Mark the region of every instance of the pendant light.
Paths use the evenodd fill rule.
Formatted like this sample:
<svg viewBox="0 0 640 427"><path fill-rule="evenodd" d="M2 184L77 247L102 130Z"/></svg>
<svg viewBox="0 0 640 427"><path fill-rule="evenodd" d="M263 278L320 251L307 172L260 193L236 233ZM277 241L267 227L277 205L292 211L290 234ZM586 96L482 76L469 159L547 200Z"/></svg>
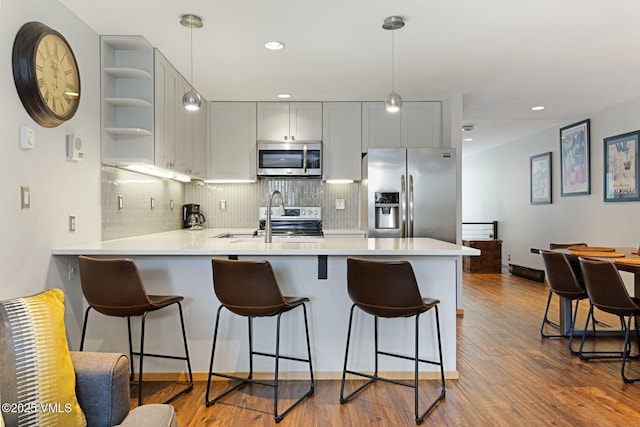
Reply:
<svg viewBox="0 0 640 427"><path fill-rule="evenodd" d="M402 105L402 99L400 95L395 92L394 88L395 78L394 74L395 50L394 52L395 44L395 40L393 31L404 27L405 24L403 18L398 16L392 16L385 19L382 28L386 30L392 30L392 36L392 91L384 98L384 106L386 111L391 113L399 111Z"/></svg>
<svg viewBox="0 0 640 427"><path fill-rule="evenodd" d="M190 28L190 65L191 69L190 84L190 90L185 93L182 99L182 102L186 110L195 111L200 109L202 102L202 97L193 89L193 28L201 28L203 25L201 18L195 15L187 14L181 17L180 23L182 26Z"/></svg>

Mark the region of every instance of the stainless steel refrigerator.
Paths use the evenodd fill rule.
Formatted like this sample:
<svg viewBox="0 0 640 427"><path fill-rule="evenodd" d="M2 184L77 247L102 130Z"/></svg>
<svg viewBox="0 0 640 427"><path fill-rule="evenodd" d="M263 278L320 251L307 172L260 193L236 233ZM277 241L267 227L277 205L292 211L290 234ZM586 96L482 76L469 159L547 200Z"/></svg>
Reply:
<svg viewBox="0 0 640 427"><path fill-rule="evenodd" d="M367 219L368 237L427 237L456 243L456 209L457 203L456 188L456 156L455 149L427 148L429 149L369 149L363 160L363 171L366 171Z"/></svg>

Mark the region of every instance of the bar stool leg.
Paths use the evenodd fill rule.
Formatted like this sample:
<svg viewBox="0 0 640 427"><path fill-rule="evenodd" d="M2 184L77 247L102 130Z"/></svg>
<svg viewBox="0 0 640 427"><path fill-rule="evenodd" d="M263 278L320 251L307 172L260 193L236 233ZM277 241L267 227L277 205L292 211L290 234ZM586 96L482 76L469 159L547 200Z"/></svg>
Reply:
<svg viewBox="0 0 640 427"><path fill-rule="evenodd" d="M141 333L139 355L139 366L138 389L138 406L141 406L143 401L142 394L142 383L143 371L144 349L145 325L146 321L146 317L147 313L144 313L141 317Z"/></svg>
<svg viewBox="0 0 640 427"><path fill-rule="evenodd" d="M92 307L90 305L85 311L81 340L79 351L83 351L84 344L86 331L88 320L89 311L90 311Z"/></svg>
<svg viewBox="0 0 640 427"><path fill-rule="evenodd" d="M128 337L129 354L130 368L130 381L133 381L134 373L135 372L134 365L133 354L134 356L132 342L131 321L130 317L127 317Z"/></svg>

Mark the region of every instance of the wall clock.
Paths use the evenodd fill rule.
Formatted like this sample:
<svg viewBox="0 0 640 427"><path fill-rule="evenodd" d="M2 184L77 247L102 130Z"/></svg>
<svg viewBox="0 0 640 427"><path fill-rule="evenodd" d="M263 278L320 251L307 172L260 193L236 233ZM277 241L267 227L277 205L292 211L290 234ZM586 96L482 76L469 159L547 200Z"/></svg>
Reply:
<svg viewBox="0 0 640 427"><path fill-rule="evenodd" d="M13 47L12 60L14 81L21 101L27 112L38 124L49 128L58 126L73 117L77 110L80 100L80 78L77 62L70 46L66 39L58 32L39 22L28 22L21 27L16 36Z"/></svg>

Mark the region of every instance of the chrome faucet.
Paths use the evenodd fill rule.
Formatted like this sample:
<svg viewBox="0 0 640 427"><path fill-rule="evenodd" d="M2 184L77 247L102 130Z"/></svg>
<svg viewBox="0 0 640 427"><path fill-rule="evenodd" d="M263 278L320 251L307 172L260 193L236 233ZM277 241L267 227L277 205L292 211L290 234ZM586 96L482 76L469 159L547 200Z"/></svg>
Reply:
<svg viewBox="0 0 640 427"><path fill-rule="evenodd" d="M285 214L285 210L283 196L279 190L272 190L269 195L267 201L266 215L265 228L265 243L272 243L272 222L271 218L272 214L271 209L273 198L277 195L279 199L280 214L283 215Z"/></svg>

